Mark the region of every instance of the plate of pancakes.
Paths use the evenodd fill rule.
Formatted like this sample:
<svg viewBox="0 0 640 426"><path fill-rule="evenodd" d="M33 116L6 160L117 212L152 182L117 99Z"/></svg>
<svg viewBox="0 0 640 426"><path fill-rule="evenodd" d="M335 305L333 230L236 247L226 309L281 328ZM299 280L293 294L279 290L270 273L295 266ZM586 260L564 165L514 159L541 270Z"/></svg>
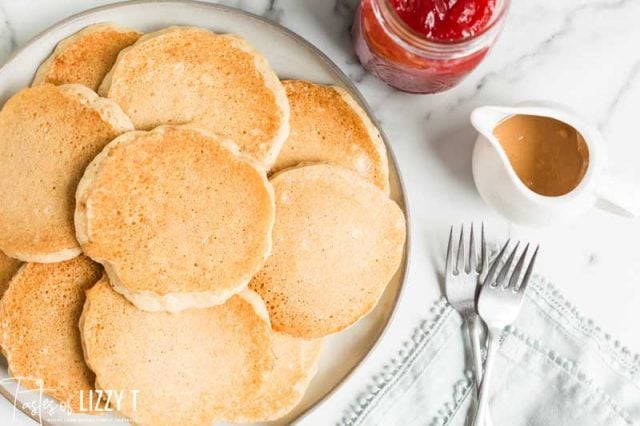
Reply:
<svg viewBox="0 0 640 426"><path fill-rule="evenodd" d="M70 17L35 37L0 69L0 351L0 392L26 414L43 424L86 423L161 425L205 425L221 423L290 423L319 405L357 368L383 334L397 305L408 264L408 221L405 196L393 154L372 113L350 80L318 49L294 33L267 20L236 9L206 3L133 1L101 7Z"/></svg>

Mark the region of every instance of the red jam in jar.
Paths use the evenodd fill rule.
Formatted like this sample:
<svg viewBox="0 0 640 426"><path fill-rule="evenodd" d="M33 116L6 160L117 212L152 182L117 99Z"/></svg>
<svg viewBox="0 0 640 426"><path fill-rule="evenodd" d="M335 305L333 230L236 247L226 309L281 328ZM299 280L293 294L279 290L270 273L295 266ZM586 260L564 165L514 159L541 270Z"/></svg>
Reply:
<svg viewBox="0 0 640 426"><path fill-rule="evenodd" d="M361 0L355 19L352 31L356 53L364 67L389 85L404 91L415 93L436 93L453 87L476 67L482 61L498 34L510 0Z"/></svg>

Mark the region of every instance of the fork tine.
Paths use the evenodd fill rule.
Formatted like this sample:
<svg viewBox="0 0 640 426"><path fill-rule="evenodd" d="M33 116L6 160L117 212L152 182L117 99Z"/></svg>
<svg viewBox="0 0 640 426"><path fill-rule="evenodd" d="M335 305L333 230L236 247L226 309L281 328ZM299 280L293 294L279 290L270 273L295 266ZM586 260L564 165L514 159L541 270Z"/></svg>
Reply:
<svg viewBox="0 0 640 426"><path fill-rule="evenodd" d="M508 288L507 276L515 259L519 245L520 245L520 241L518 241L501 270L496 279L496 284L504 288Z"/></svg>
<svg viewBox="0 0 640 426"><path fill-rule="evenodd" d="M458 247L456 265L456 273L460 273L466 270L464 255L465 255L464 234L464 225L461 225L459 242Z"/></svg>
<svg viewBox="0 0 640 426"><path fill-rule="evenodd" d="M471 223L470 236L469 250L468 271L466 272L478 272L478 264L477 253L475 245L474 227L473 222Z"/></svg>
<svg viewBox="0 0 640 426"><path fill-rule="evenodd" d="M520 292L524 292L527 286L532 273L536 258L538 253L539 247L539 245L538 245L530 261L526 272L523 280L518 290Z"/></svg>
<svg viewBox="0 0 640 426"><path fill-rule="evenodd" d="M478 272L480 273L481 281L483 281L488 271L488 265L487 246L485 236L484 224L482 221L481 232L481 250L480 269Z"/></svg>
<svg viewBox="0 0 640 426"><path fill-rule="evenodd" d="M502 259L511 240L507 240L507 241L502 248L500 252L494 261L483 283L484 284L491 284L491 282L495 277L497 270Z"/></svg>
<svg viewBox="0 0 640 426"><path fill-rule="evenodd" d="M445 277L449 275L451 273L453 264L452 266L453 261L452 256L453 230L453 226L451 226L448 243L446 256L445 267Z"/></svg>
<svg viewBox="0 0 640 426"><path fill-rule="evenodd" d="M526 259L526 256L528 252L530 244L527 244L517 263L515 268L512 274L507 287L511 288L515 291L519 290L518 289L518 284L522 271L524 263Z"/></svg>

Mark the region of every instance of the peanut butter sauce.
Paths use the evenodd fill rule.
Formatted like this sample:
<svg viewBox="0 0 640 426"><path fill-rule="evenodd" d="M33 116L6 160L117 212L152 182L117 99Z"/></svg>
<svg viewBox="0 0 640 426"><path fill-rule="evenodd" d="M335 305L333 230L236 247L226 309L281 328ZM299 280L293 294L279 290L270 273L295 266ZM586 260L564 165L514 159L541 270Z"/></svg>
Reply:
<svg viewBox="0 0 640 426"><path fill-rule="evenodd" d="M583 137L577 130L565 123L555 119L547 117L528 115L513 115L500 122L494 130L494 134L502 146L514 170L522 182L533 191L543 196L560 196L568 193L578 186L585 174L589 163L589 151Z"/></svg>

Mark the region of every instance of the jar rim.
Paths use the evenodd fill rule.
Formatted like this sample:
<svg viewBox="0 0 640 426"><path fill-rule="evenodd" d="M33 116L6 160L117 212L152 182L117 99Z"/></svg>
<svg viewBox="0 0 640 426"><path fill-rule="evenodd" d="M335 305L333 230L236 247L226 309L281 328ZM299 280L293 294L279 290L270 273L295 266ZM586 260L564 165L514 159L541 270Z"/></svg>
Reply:
<svg viewBox="0 0 640 426"><path fill-rule="evenodd" d="M459 41L436 41L427 39L404 22L392 6L389 0L373 0L373 11L379 21L388 24L389 28L383 26L394 41L413 53L420 55L427 51L431 54L437 54L454 55L458 53L466 55L486 47L486 39L494 37L499 30L510 4L510 0L498 0L490 21L482 30L473 36Z"/></svg>

